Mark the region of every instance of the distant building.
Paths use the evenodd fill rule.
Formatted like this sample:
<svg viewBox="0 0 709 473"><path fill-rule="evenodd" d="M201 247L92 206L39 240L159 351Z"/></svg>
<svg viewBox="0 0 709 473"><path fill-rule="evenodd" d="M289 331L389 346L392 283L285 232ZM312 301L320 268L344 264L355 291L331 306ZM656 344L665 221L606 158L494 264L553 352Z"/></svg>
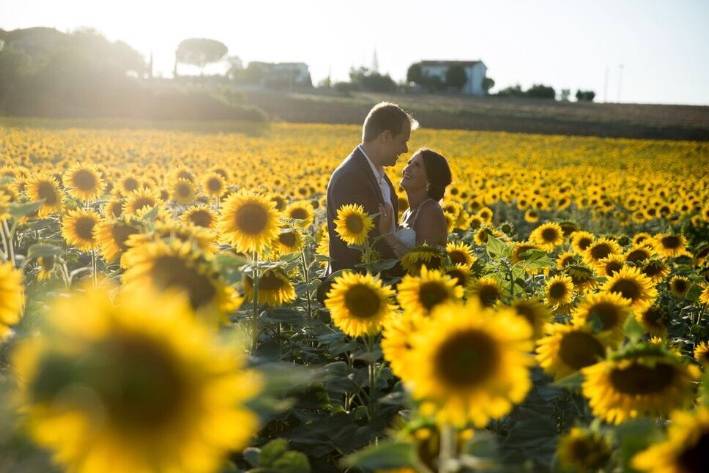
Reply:
<svg viewBox="0 0 709 473"><path fill-rule="evenodd" d="M461 91L466 95L481 96L487 95L484 86L484 80L486 76L487 66L481 61L456 61L434 60L424 60L419 63L422 75L429 77L436 77L445 83L447 70L453 66L458 66L462 67L466 74L467 80Z"/></svg>
<svg viewBox="0 0 709 473"><path fill-rule="evenodd" d="M289 87L313 87L308 65L304 63L296 62L272 63L254 61L249 64L249 68L257 69L261 71L262 77L262 85L268 86Z"/></svg>

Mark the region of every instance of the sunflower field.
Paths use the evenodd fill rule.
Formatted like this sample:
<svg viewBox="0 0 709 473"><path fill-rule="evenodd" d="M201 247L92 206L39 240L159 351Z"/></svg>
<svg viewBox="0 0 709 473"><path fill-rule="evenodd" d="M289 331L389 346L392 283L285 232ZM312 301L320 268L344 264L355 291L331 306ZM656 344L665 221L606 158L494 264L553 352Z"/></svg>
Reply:
<svg viewBox="0 0 709 473"><path fill-rule="evenodd" d="M409 149L425 145L447 156L455 177L441 204L450 228L446 248L418 247L397 261L378 258L369 234L377 219L354 204L340 209L337 236L362 252L360 269L327 276L328 234L325 225L325 191L330 174L359 141L360 129L352 126L273 124L262 130L238 132L48 127L29 122L0 130L0 472L270 473L349 472L405 473L500 472L708 472L709 463L709 283L709 145L705 143L628 140L462 131L417 130ZM386 171L397 184L406 158ZM401 211L407 206L404 192L399 193Z"/></svg>

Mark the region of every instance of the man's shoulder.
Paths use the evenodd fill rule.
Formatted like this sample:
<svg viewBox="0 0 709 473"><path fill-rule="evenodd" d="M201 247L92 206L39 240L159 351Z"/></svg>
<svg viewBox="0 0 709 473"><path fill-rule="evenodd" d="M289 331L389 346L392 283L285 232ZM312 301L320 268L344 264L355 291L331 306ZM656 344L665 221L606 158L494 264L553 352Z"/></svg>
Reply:
<svg viewBox="0 0 709 473"><path fill-rule="evenodd" d="M359 160L359 153L358 148L355 148L338 166L333 172L330 179L330 183L335 182L343 178L352 178L356 174L360 172L361 168Z"/></svg>

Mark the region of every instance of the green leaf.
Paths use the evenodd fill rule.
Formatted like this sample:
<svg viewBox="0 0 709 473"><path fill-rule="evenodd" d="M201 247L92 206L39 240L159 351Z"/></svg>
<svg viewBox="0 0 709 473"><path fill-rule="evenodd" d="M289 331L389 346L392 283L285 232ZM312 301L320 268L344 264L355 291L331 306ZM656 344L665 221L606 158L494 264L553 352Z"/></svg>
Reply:
<svg viewBox="0 0 709 473"><path fill-rule="evenodd" d="M492 235L488 235L486 247L487 254L491 257L506 257L510 256L511 252L511 248L503 242L497 238Z"/></svg>
<svg viewBox="0 0 709 473"><path fill-rule="evenodd" d="M562 388L570 390L577 390L581 387L583 380L583 376L580 372L576 372L550 384L553 386L558 388Z"/></svg>
<svg viewBox="0 0 709 473"><path fill-rule="evenodd" d="M275 473L310 473L311 469L307 456L300 452L296 451L287 451L278 459L273 463L272 468Z"/></svg>
<svg viewBox="0 0 709 473"><path fill-rule="evenodd" d="M368 447L360 451L347 456L343 461L344 466L371 470L411 466L416 460L416 456L414 446L408 443L389 441L385 441L373 446Z"/></svg>
<svg viewBox="0 0 709 473"><path fill-rule="evenodd" d="M39 209L45 201L41 200L39 201L23 203L14 203L10 204L9 209L11 216L16 219L27 215L31 214Z"/></svg>
<svg viewBox="0 0 709 473"><path fill-rule="evenodd" d="M631 343L637 342L643 338L645 333L645 329L642 326L636 319L636 318L631 316L627 318L624 327L624 333Z"/></svg>
<svg viewBox="0 0 709 473"><path fill-rule="evenodd" d="M632 469L630 463L635 454L649 446L654 441L659 439L660 433L655 422L651 419L638 419L636 420L628 421L621 424L614 429L617 441L620 460L624 467L623 471L631 472L636 470Z"/></svg>
<svg viewBox="0 0 709 473"><path fill-rule="evenodd" d="M288 444L287 440L278 438L271 441L262 447L259 457L259 466L272 466L276 460L282 456L288 449Z"/></svg>
<svg viewBox="0 0 709 473"><path fill-rule="evenodd" d="M528 270L537 270L550 267L555 263L553 261L546 252L536 249L530 249L525 251L521 255L523 259L520 263L521 266Z"/></svg>
<svg viewBox="0 0 709 473"><path fill-rule="evenodd" d="M398 263L399 259L387 259L385 260L378 261L371 265L370 268L373 273L380 273L384 271L388 270L394 267Z"/></svg>
<svg viewBox="0 0 709 473"><path fill-rule="evenodd" d="M63 254L64 250L60 247L49 244L43 243L36 243L29 247L27 254L28 258L34 258L43 257L58 256Z"/></svg>

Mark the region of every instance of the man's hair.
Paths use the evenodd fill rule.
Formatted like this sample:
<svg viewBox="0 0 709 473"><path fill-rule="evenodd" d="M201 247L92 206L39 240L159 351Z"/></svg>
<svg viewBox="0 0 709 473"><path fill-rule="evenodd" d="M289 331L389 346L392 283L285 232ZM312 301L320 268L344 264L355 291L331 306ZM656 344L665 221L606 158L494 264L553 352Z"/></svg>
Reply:
<svg viewBox="0 0 709 473"><path fill-rule="evenodd" d="M405 123L409 124L412 131L418 128L418 123L411 115L395 104L387 102L380 102L371 109L364 121L362 137L363 142L373 141L383 132L388 130L393 136L401 133Z"/></svg>

